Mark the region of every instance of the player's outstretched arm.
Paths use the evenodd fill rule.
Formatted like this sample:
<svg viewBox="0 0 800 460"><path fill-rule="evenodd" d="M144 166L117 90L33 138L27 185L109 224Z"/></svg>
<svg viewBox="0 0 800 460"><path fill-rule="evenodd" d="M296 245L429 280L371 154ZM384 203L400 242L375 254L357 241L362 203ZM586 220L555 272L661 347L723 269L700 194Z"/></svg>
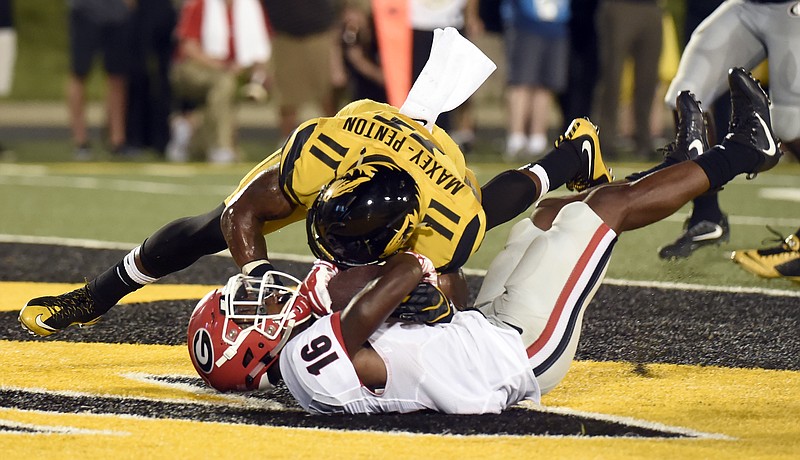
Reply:
<svg viewBox="0 0 800 460"><path fill-rule="evenodd" d="M277 166L268 170L255 179L237 196L229 202L221 217L221 223L222 231L233 259L239 267L243 267L247 264L256 261L267 261L267 252L266 243L262 233L262 228L267 221L280 219L289 216L294 210L296 206L284 195L279 183L279 170Z"/></svg>
<svg viewBox="0 0 800 460"><path fill-rule="evenodd" d="M381 272L381 276L367 285L341 313L341 332L345 347L352 358L356 354L367 340L417 285L422 278L423 272L417 257L405 253L401 253L390 258Z"/></svg>

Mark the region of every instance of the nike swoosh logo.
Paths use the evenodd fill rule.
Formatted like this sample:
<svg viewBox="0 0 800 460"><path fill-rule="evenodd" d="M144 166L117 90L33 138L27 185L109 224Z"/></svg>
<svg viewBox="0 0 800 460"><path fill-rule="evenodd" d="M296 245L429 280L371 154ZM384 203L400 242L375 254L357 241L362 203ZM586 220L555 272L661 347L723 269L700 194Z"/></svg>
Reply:
<svg viewBox="0 0 800 460"><path fill-rule="evenodd" d="M591 150L592 145L589 140L584 140L581 147L582 152L583 152L588 156L589 172L588 176L591 181L593 173L594 168L593 161L592 148Z"/></svg>
<svg viewBox="0 0 800 460"><path fill-rule="evenodd" d="M723 234L723 230L720 225L716 225L713 232L703 234L692 237L692 241L701 241L720 238Z"/></svg>
<svg viewBox="0 0 800 460"><path fill-rule="evenodd" d="M35 320L35 324L40 327L46 330L51 331L55 331L57 330L47 325L41 320L42 314L40 314L36 316Z"/></svg>
<svg viewBox="0 0 800 460"><path fill-rule="evenodd" d="M761 150L765 155L772 156L776 153L776 146L772 137L771 132L768 126L760 115L757 113L755 114L762 126L768 139L769 145L768 149L763 149Z"/></svg>
<svg viewBox="0 0 800 460"><path fill-rule="evenodd" d="M690 144L688 149L689 153L689 156L692 157L692 150L693 150L697 151L695 156L699 156L704 153L703 144L701 140L699 139L694 139Z"/></svg>

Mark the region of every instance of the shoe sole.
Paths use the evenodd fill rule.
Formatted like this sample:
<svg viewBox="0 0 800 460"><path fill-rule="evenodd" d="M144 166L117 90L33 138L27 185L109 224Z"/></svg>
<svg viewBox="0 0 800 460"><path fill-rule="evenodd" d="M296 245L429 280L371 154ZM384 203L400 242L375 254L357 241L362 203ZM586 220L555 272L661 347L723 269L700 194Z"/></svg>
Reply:
<svg viewBox="0 0 800 460"><path fill-rule="evenodd" d="M80 323L82 322L76 322L71 324L64 328L55 330L47 333L48 334L42 334L28 326L26 322L21 317L18 317L18 321L23 328L31 335L37 337L47 337L63 330L71 326L77 326L80 328L90 327L96 324L101 318L99 317L91 321Z"/></svg>

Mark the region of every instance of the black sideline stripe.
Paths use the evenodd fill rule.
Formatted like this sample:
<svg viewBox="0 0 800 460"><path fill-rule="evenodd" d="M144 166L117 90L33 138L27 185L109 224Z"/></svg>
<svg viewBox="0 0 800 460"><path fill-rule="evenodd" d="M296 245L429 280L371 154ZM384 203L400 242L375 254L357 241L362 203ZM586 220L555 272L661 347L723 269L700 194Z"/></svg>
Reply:
<svg viewBox="0 0 800 460"><path fill-rule="evenodd" d="M98 396L73 396L43 392L28 392L21 390L0 390L0 407L73 414L79 413L135 416L158 419L169 419L250 425L333 429L337 430L381 432L400 432L424 434L475 435L510 435L529 436L533 435L564 436L619 436L643 438L666 438L689 437L683 434L583 417L532 411L521 408L513 408L501 414L467 415L447 415L430 412L419 412L406 414L356 415L322 415L312 416L298 409L276 410L160 401L132 398L114 398Z"/></svg>

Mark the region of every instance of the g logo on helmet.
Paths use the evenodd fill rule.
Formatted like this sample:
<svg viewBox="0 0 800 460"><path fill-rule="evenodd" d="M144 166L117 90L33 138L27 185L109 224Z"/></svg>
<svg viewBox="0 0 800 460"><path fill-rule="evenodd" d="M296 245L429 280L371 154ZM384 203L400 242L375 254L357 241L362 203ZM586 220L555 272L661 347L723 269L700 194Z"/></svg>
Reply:
<svg viewBox="0 0 800 460"><path fill-rule="evenodd" d="M200 328L195 333L192 339L192 357L198 368L203 372L207 374L212 371L214 363L214 356L213 347L210 334L206 329Z"/></svg>

